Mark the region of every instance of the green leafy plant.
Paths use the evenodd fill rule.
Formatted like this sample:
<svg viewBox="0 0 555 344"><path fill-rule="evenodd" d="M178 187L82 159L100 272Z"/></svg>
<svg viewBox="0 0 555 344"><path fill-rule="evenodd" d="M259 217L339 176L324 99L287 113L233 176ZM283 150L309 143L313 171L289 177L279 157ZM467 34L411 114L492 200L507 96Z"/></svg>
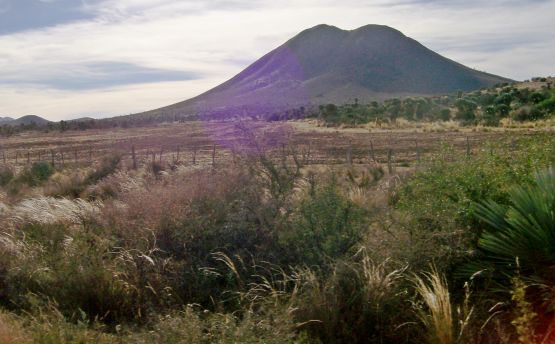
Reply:
<svg viewBox="0 0 555 344"><path fill-rule="evenodd" d="M488 270L494 273L496 277L511 276L515 270L515 259L520 260L520 272L524 278L539 280L543 283L551 283L555 261L555 170L551 168L535 174L533 184L516 187L509 192L510 205L503 205L490 200L476 205L476 215L486 226L478 242L479 258L471 264L470 271Z"/></svg>

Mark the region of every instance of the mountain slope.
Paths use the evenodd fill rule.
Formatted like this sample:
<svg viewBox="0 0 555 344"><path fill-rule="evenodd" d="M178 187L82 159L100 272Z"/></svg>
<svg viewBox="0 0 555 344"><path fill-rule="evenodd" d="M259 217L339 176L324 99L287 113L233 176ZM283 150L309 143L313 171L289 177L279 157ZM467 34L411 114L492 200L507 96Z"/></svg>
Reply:
<svg viewBox="0 0 555 344"><path fill-rule="evenodd" d="M0 125L9 123L10 122L14 120L13 118L9 117L0 117Z"/></svg>
<svg viewBox="0 0 555 344"><path fill-rule="evenodd" d="M33 115L28 115L15 119L8 117L6 117L0 118L0 125L8 125L12 126L23 125L32 125L30 124L39 125L44 125L48 123L50 123L51 122L39 116Z"/></svg>
<svg viewBox="0 0 555 344"><path fill-rule="evenodd" d="M199 114L215 114L220 117L230 117L247 113L264 113L306 104L341 103L357 98L361 101L380 100L399 96L440 94L477 89L512 80L471 69L439 55L398 31L386 26L368 25L352 31L346 31L329 25L320 25L304 31L257 61L233 78L217 87L190 100L148 112L142 115L177 116Z"/></svg>

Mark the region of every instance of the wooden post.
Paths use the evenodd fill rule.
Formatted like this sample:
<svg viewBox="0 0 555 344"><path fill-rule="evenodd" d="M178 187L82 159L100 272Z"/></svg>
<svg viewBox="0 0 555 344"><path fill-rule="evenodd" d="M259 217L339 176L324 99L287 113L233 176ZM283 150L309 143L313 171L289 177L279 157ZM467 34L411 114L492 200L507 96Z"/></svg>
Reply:
<svg viewBox="0 0 555 344"><path fill-rule="evenodd" d="M133 144L132 149L132 155L133 165L133 169L136 170L137 168L136 154L135 150L135 146Z"/></svg>
<svg viewBox="0 0 555 344"><path fill-rule="evenodd" d="M415 140L415 144L416 154L417 162L420 162L421 161L420 156L420 152L418 144L418 140L416 138Z"/></svg>
<svg viewBox="0 0 555 344"><path fill-rule="evenodd" d="M388 150L387 160L388 166L388 171L390 175L393 173L392 159L393 155L393 151L390 147Z"/></svg>
<svg viewBox="0 0 555 344"><path fill-rule="evenodd" d="M215 168L215 158L216 150L216 146L214 143L212 153L212 168Z"/></svg>
<svg viewBox="0 0 555 344"><path fill-rule="evenodd" d="M471 151L469 138L470 137L466 136L466 156L469 157L470 157Z"/></svg>
<svg viewBox="0 0 555 344"><path fill-rule="evenodd" d="M347 161L348 165L352 165L352 142L353 141L349 140L349 145L347 151Z"/></svg>
<svg viewBox="0 0 555 344"><path fill-rule="evenodd" d="M51 150L51 161L52 167L55 167L55 155L54 150Z"/></svg>
<svg viewBox="0 0 555 344"><path fill-rule="evenodd" d="M370 141L370 157L371 161L377 162L376 161L374 150L373 143L374 142Z"/></svg>
<svg viewBox="0 0 555 344"><path fill-rule="evenodd" d="M29 165L31 160L30 159L30 153L31 152L27 151L27 164Z"/></svg>

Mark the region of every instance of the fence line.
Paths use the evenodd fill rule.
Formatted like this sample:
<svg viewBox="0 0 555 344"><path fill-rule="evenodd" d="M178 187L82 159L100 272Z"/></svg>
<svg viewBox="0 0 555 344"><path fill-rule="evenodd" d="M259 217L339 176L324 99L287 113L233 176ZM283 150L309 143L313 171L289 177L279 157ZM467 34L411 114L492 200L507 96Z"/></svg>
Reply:
<svg viewBox="0 0 555 344"><path fill-rule="evenodd" d="M423 143L416 138L401 139L395 144L391 141L383 142L382 147L376 147L373 140L367 141L367 146L354 144L352 139L342 146L314 146L312 142L296 145L292 143L288 146L283 144L269 151L276 159L291 154L297 155L303 165L326 164L346 164L351 165L365 163L377 163L386 164L389 172L394 174L396 165L411 162L420 164L426 154L441 152L443 160L452 160L456 158L452 152L448 157L444 148L448 145L468 158L473 155L473 151L484 143L478 138L472 138L468 136L460 136L449 142L445 140L438 140L437 145ZM186 148L182 146L167 147L163 145L158 149L150 146L139 151L133 143L126 150L114 149L131 168L137 169L146 164L151 163L178 165L210 165L215 168L217 161L225 161L225 156L229 150L218 146L216 144L199 146L193 145ZM18 166L26 166L35 162L44 161L50 162L54 167L81 166L91 166L110 154L108 149L93 151L92 146L81 150L75 148L61 149L19 149L9 150L0 148L0 163ZM514 139L511 147L515 147L516 143ZM413 143L406 145L408 139Z"/></svg>

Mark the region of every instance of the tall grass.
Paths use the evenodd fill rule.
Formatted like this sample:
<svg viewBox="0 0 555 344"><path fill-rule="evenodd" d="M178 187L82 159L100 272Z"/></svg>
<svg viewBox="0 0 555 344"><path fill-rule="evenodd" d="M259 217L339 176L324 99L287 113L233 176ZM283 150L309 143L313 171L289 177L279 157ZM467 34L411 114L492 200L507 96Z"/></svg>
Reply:
<svg viewBox="0 0 555 344"><path fill-rule="evenodd" d="M417 313L420 320L425 327L431 344L452 344L456 343L455 328L453 322L454 316L451 303L451 299L447 283L444 277L440 275L435 267L428 273L422 277L418 276L413 277L414 287L424 304L425 308L417 307Z"/></svg>

